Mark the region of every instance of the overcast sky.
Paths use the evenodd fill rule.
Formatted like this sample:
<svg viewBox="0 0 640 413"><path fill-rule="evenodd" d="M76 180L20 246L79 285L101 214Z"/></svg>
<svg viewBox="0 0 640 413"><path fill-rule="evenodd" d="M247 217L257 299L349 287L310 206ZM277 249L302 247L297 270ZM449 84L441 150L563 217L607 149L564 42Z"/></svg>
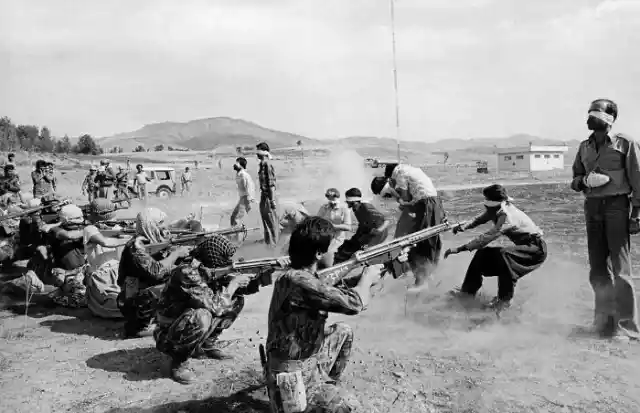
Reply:
<svg viewBox="0 0 640 413"><path fill-rule="evenodd" d="M16 122L50 126L54 135L90 133L99 136L134 130L148 123L225 116L242 118L273 128L317 138L329 138L356 135L395 136L395 125L389 0L0 0L0 115L8 115ZM589 102L596 97L611 97L621 106L618 128L640 138L640 0L396 0L396 21L401 129L403 139L431 141L444 138L497 137L523 132L550 138L579 139L587 135L584 124Z"/></svg>

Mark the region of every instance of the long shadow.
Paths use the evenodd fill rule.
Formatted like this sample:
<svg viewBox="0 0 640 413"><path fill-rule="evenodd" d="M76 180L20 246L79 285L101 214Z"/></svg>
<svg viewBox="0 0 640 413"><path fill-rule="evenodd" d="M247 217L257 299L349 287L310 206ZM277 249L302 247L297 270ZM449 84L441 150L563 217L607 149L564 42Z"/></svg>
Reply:
<svg viewBox="0 0 640 413"><path fill-rule="evenodd" d="M28 306L25 302L25 297L16 295L4 296L7 303L4 308L15 315L24 315L26 311L28 317L37 318L44 318L53 315L60 315L74 317L82 316L85 313L89 312L89 310L85 308L77 309L62 307L56 304L48 297L46 293L33 295Z"/></svg>
<svg viewBox="0 0 640 413"><path fill-rule="evenodd" d="M120 336L120 332L122 328L122 321L118 320L109 320L96 317L86 308L75 309L62 307L56 304L45 294L37 294L32 297L28 306L25 302L25 297L13 294L11 295L3 295L3 310L7 310L11 315L4 315L0 318L6 318L14 316L24 316L26 312L28 317L39 319L56 315L60 316L71 317L70 319L46 320L41 322L39 326L48 327L54 332L67 334L86 335L106 340L111 340L116 339Z"/></svg>
<svg viewBox="0 0 640 413"><path fill-rule="evenodd" d="M112 408L105 413L179 413L177 412L199 413L269 413L270 409L267 401L255 398L251 394L259 386L254 386L224 397L212 397L201 400L194 400L183 402L174 402L143 409L139 407L123 408Z"/></svg>
<svg viewBox="0 0 640 413"><path fill-rule="evenodd" d="M105 320L94 317L89 313L83 311L82 315L76 318L57 320L46 320L40 323L40 326L49 327L52 332L67 334L84 335L106 340L117 340L122 338L123 322L114 320Z"/></svg>
<svg viewBox="0 0 640 413"><path fill-rule="evenodd" d="M86 362L87 366L94 369L99 369L111 372L123 373L126 380L131 381L142 381L153 380L167 377L168 373L169 359L153 347L145 348L124 349L101 354L89 358ZM161 370L168 370L164 372Z"/></svg>

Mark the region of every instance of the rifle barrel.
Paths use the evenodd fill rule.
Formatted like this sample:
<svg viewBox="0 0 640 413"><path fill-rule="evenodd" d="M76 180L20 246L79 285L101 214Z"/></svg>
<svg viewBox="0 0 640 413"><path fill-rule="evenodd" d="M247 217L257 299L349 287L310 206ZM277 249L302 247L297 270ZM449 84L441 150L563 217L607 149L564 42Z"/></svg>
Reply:
<svg viewBox="0 0 640 413"><path fill-rule="evenodd" d="M279 260L288 258L288 256L281 256L283 257L269 258L261 258L249 260L234 262L231 267L232 270L240 271L249 269L253 269L268 266L277 265Z"/></svg>
<svg viewBox="0 0 640 413"><path fill-rule="evenodd" d="M344 278L344 276L353 269L361 265L369 263L372 261L390 261L400 255L403 248L412 248L418 243L445 232L451 230L456 226L468 223L468 221L464 221L457 223L451 223L447 222L431 227L385 242L378 244L355 253L353 257L346 261L328 268L322 270L317 273L320 279L334 285Z"/></svg>
<svg viewBox="0 0 640 413"><path fill-rule="evenodd" d="M161 250L172 245L180 245L185 244L202 239L215 234L220 235L228 235L243 232L247 233L247 229L243 225L241 226L206 232L198 232L196 233L189 231L183 233L188 235L177 237L165 242L147 245L147 248L157 250ZM170 232L176 233L174 229Z"/></svg>
<svg viewBox="0 0 640 413"><path fill-rule="evenodd" d="M11 219L17 218L37 212L48 208L56 205L62 202L61 201L46 205L42 205L35 207L26 209L22 211L0 216L0 222Z"/></svg>

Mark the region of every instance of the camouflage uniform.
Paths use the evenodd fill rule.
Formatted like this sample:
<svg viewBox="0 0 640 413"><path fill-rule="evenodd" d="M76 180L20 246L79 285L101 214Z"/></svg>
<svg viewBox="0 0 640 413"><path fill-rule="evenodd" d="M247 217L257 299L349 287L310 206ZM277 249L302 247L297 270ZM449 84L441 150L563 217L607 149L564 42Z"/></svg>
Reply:
<svg viewBox="0 0 640 413"><path fill-rule="evenodd" d="M105 166L103 170L98 171L95 180L97 184L98 188L98 198L107 198L108 196L109 189L112 188L116 180L116 175L113 170L112 166Z"/></svg>
<svg viewBox="0 0 640 413"><path fill-rule="evenodd" d="M44 168L31 172L33 173L31 174L33 185L33 194L34 198L41 198L47 194L51 194L55 192L54 185L54 179L53 175L48 173Z"/></svg>
<svg viewBox="0 0 640 413"><path fill-rule="evenodd" d="M8 206L9 204L16 203L16 204L21 202L20 192L21 188L21 185L18 174L13 173L13 167L7 166L5 169L5 176L0 179L0 206Z"/></svg>
<svg viewBox="0 0 640 413"><path fill-rule="evenodd" d="M7 164L4 168L5 175L0 180L0 215L8 215L21 210L16 206L20 201L20 184L19 177L14 172L14 166ZM6 265L13 262L17 253L19 242L18 235L19 219L8 219L0 222L0 265Z"/></svg>
<svg viewBox="0 0 640 413"><path fill-rule="evenodd" d="M129 201L130 199L128 188L129 175L127 171L120 169L116 176L116 193L115 195L116 199Z"/></svg>
<svg viewBox="0 0 640 413"><path fill-rule="evenodd" d="M172 359L172 373L175 379L182 382L190 381L184 374L185 364L188 358L197 355L217 357L216 341L221 332L232 325L244 306L244 298L240 296L231 297L227 288L217 281L211 279L206 269L223 267L232 264L232 258L236 251L236 246L222 236L214 235L198 245L191 255L203 264L197 269L185 263L173 271L159 301L157 317L158 326L154 333L157 349L169 355Z"/></svg>
<svg viewBox="0 0 640 413"><path fill-rule="evenodd" d="M206 284L206 273L201 269L193 268L188 264L183 264L175 269L159 300L157 318L158 326L154 332L157 349L172 358L173 367L177 367L191 357L198 355L207 356L210 350L215 350L216 340L223 331L232 325L244 306L243 296L231 297L224 288L215 292Z"/></svg>
<svg viewBox="0 0 640 413"><path fill-rule="evenodd" d="M58 232L81 230L82 226L74 224L69 224L54 228L44 237L49 247L44 263L46 265L44 274L36 273L45 284L50 284L58 288L48 296L57 304L65 307L74 308L86 307L86 288L84 284L84 266L85 262L84 251L84 246L82 238L75 240L62 240L57 237Z"/></svg>
<svg viewBox="0 0 640 413"><path fill-rule="evenodd" d="M351 289L331 286L322 283L315 275L303 270L290 269L275 282L268 318L268 335L266 348L268 361L268 384L270 400L274 411L282 412L279 389L276 384L276 375L281 372L301 371L306 390L308 406L306 412L328 412L337 413L361 411L360 404L354 396L337 386L337 381L349 361L353 339L353 333L350 327L342 322L326 326L329 311L353 316L363 310L362 301L358 293Z"/></svg>
<svg viewBox="0 0 640 413"><path fill-rule="evenodd" d="M144 248L139 248L136 244L136 237L133 237L125 246L121 256L118 272L118 282L121 292L118 297L118 305L125 319L125 335L134 336L151 326L156 314L157 304L165 283L170 275L170 268L164 266L159 260L159 254L150 255Z"/></svg>
<svg viewBox="0 0 640 413"><path fill-rule="evenodd" d="M18 239L14 236L0 236L0 266L7 265L11 264L15 259L17 253L18 245Z"/></svg>
<svg viewBox="0 0 640 413"><path fill-rule="evenodd" d="M82 191L87 194L88 200L90 202L97 198L98 185L95 181L96 175L92 170L86 176L82 184Z"/></svg>

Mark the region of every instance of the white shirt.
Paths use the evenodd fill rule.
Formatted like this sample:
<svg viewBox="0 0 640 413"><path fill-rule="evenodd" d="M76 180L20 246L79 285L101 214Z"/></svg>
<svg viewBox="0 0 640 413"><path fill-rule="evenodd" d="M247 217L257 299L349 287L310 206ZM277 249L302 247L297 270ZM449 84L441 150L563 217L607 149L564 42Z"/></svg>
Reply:
<svg viewBox="0 0 640 413"><path fill-rule="evenodd" d="M89 266L89 273L96 271L101 266L107 262L113 260L119 260L120 254L119 248L107 248L90 241L93 236L100 233L99 229L96 226L90 225L83 229L83 240L87 262Z"/></svg>
<svg viewBox="0 0 640 413"><path fill-rule="evenodd" d="M137 184L146 184L147 182L147 177L145 172L143 171L136 174L136 180Z"/></svg>
<svg viewBox="0 0 640 413"><path fill-rule="evenodd" d="M242 197L246 196L249 200L254 200L255 186L253 180L250 175L245 169L241 169L238 173L237 171L236 180L238 191L239 196Z"/></svg>
<svg viewBox="0 0 640 413"><path fill-rule="evenodd" d="M409 165L403 164L399 164L394 170L391 177L394 183L393 185L394 189L408 190L414 202L419 200L437 196L437 191L432 181L422 169Z"/></svg>
<svg viewBox="0 0 640 413"><path fill-rule="evenodd" d="M352 218L351 211L344 205L337 204L335 207L328 202L320 207L317 215L328 220L335 225L352 225ZM336 234L335 241L341 245L346 236L346 231L339 230Z"/></svg>

